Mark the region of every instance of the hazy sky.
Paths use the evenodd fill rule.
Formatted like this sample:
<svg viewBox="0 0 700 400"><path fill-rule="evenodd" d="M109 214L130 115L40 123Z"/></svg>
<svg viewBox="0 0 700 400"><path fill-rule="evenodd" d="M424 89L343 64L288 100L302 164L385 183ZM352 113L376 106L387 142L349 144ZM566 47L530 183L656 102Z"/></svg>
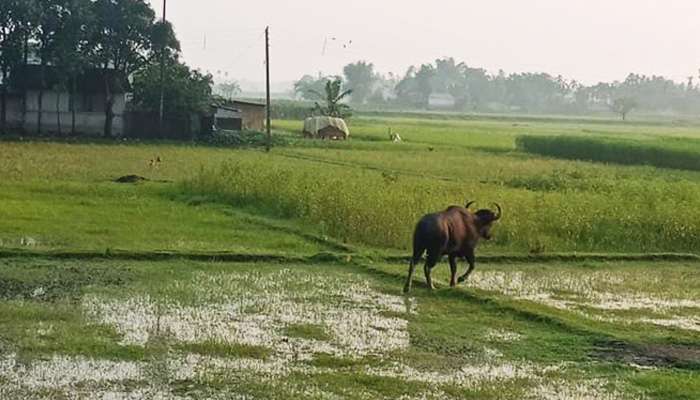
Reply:
<svg viewBox="0 0 700 400"><path fill-rule="evenodd" d="M245 1L223 0L168 0L168 15L182 43L185 61L204 70L227 72L231 79L257 81L264 80L264 52L262 31L267 24L271 30L272 78L275 82L296 80L305 73L339 74L345 64L359 60L372 61L378 71L403 74L408 66L432 61L443 56L451 56L472 66L483 67L492 72L503 69L507 72L548 72L589 83L622 79L630 72L663 75L682 82L689 75L697 76L700 65L700 0L455 0L433 1L393 0L299 0L293 1L271 0ZM163 0L151 0L152 6L160 12Z"/></svg>

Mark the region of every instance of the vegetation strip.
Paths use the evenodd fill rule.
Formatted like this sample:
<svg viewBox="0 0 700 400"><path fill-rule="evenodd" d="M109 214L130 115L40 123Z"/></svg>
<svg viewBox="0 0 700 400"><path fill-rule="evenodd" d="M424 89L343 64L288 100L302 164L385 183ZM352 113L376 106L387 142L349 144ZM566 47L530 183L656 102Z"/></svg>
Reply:
<svg viewBox="0 0 700 400"><path fill-rule="evenodd" d="M287 153L281 155L287 158L296 159L318 163L344 167L362 169L366 170L418 178L426 178L455 183L464 183L464 179L414 172L413 171L378 167L367 164L347 162L327 159L320 157L309 156L298 154Z"/></svg>
<svg viewBox="0 0 700 400"><path fill-rule="evenodd" d="M698 162L698 141L689 139L663 140L634 140L606 138L579 137L565 136L519 136L516 141L518 148L529 153L566 159L599 161L627 165L652 165L657 167L696 171L700 170L700 162Z"/></svg>
<svg viewBox="0 0 700 400"><path fill-rule="evenodd" d="M101 259L143 261L152 261L174 259L184 259L196 261L255 262L294 263L341 262L348 262L354 259L366 259L376 262L384 262L392 264L403 264L409 262L410 256L395 256L367 255L359 253L339 253L323 252L308 256L304 256L277 254L253 254L226 252L188 252L111 250L102 252L98 251L37 251L2 249L0 253L0 259L7 258L29 258L33 257L63 259ZM484 255L478 257L478 262L487 263L545 263L556 262L607 261L611 262L628 261L641 261L700 262L700 256L693 254L670 253L626 254L572 253L555 253L536 255Z"/></svg>
<svg viewBox="0 0 700 400"><path fill-rule="evenodd" d="M700 262L700 256L694 254L672 253L625 254L571 253L554 253L552 254L526 255L488 255L478 256L478 262L491 263L531 263L538 262L542 263L553 262L569 262L592 261L685 261ZM391 263L409 263L410 257L393 256L384 258L382 260Z"/></svg>

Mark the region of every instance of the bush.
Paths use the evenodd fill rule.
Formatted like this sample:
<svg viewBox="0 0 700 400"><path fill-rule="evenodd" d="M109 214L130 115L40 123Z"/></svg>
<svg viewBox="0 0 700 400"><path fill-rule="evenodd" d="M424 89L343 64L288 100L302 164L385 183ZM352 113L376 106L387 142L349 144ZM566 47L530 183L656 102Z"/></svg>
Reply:
<svg viewBox="0 0 700 400"><path fill-rule="evenodd" d="M220 130L202 138L203 142L212 146L225 147L261 147L267 145L267 136L265 132L251 131L238 131ZM272 135L272 145L277 146L286 144L286 140L276 135Z"/></svg>
<svg viewBox="0 0 700 400"><path fill-rule="evenodd" d="M607 162L630 165L650 165L658 167L700 171L700 142L688 139L680 140L626 140L603 138L563 136L521 136L516 139L517 147L526 152L559 158Z"/></svg>
<svg viewBox="0 0 700 400"><path fill-rule="evenodd" d="M302 120L308 117L312 116L314 106L314 102L289 100L276 100L271 103L271 119L287 119Z"/></svg>

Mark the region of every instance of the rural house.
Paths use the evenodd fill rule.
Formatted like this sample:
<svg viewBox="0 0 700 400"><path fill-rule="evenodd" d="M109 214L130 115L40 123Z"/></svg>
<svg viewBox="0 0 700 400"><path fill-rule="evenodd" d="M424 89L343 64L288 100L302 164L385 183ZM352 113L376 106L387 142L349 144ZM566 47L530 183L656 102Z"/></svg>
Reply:
<svg viewBox="0 0 700 400"><path fill-rule="evenodd" d="M447 93L433 93L429 96L428 103L429 108L434 109L449 109L454 107L456 103L455 98L451 95Z"/></svg>
<svg viewBox="0 0 700 400"><path fill-rule="evenodd" d="M213 124L216 129L231 130L236 130L240 131L242 128L243 115L241 110L232 107L220 106L212 106L214 123Z"/></svg>
<svg viewBox="0 0 700 400"><path fill-rule="evenodd" d="M226 105L214 104L211 107L211 124L215 129L234 130L248 130L263 131L265 127L266 112L266 108L264 104L239 100L226 101Z"/></svg>
<svg viewBox="0 0 700 400"><path fill-rule="evenodd" d="M242 129L247 130L263 131L265 129L266 107L264 104L253 102L238 100L233 100L230 105L236 109L240 110L242 121Z"/></svg>
<svg viewBox="0 0 700 400"><path fill-rule="evenodd" d="M12 72L9 80L10 86L7 105L7 120L9 127L31 133L37 133L39 117L39 93L43 89L41 113L41 132L46 134L67 133L71 131L73 111L75 112L75 131L80 134L93 135L103 135L105 122L105 93L107 79L110 85L114 98L113 134L118 137L124 133L124 116L127 99L127 92L130 86L126 77L112 70L88 69L78 76L75 83L75 98L72 105L70 99L70 80L61 75L55 67L45 65L42 84L41 65L27 65Z"/></svg>

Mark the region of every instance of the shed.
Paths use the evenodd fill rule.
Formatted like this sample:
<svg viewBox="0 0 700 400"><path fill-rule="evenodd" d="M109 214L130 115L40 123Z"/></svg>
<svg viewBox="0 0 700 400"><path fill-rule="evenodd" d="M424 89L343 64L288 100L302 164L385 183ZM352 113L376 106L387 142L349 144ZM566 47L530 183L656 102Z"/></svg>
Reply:
<svg viewBox="0 0 700 400"><path fill-rule="evenodd" d="M213 116L213 124L216 129L233 130L240 131L243 127L243 116L242 111L234 107L222 106L212 106Z"/></svg>
<svg viewBox="0 0 700 400"><path fill-rule="evenodd" d="M350 133L344 120L340 118L321 116L319 117L310 117L305 119L303 131L304 136L308 137L326 139L332 139L336 140L341 139L345 140L349 137Z"/></svg>
<svg viewBox="0 0 700 400"><path fill-rule="evenodd" d="M242 125L241 129L248 130L264 131L265 127L266 113L266 108L265 104L255 102L239 100L234 100L229 104L241 113Z"/></svg>

